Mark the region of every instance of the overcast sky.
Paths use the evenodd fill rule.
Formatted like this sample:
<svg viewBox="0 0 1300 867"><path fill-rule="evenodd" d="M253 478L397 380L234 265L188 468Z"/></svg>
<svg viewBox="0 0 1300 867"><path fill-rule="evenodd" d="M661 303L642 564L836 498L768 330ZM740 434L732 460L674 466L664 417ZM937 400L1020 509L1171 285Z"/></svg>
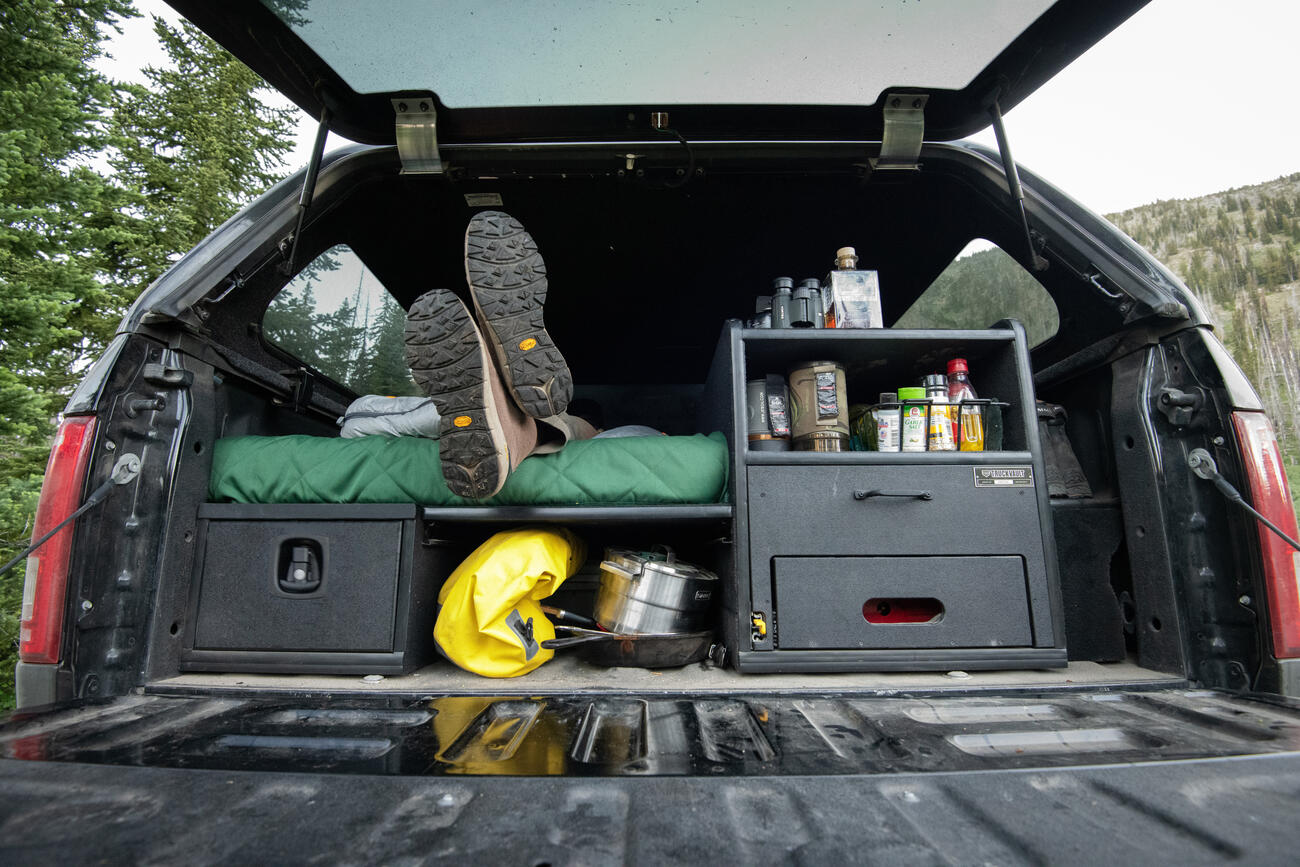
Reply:
<svg viewBox="0 0 1300 867"><path fill-rule="evenodd" d="M1300 0L1155 0L1005 117L1008 134L1016 161L1040 174L1099 213L1110 213L1161 199L1187 198L1268 180L1300 170L1299 62ZM115 56L104 68L115 77L137 79L139 67L163 62L146 18L125 24L125 33L110 49ZM303 115L293 166L306 163L314 133L314 121ZM159 12L174 20L174 12L159 0L136 0L142 13ZM995 146L990 130L975 139Z"/></svg>

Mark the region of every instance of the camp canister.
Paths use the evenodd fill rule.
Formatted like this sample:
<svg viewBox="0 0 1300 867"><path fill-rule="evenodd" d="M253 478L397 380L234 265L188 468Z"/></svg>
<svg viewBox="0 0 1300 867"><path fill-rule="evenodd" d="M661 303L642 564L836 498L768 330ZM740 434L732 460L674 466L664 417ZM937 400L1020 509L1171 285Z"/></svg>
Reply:
<svg viewBox="0 0 1300 867"><path fill-rule="evenodd" d="M791 370L789 374L789 384L792 420L792 446L794 450L833 452L849 450L849 419L844 366L835 361L818 361L807 363Z"/></svg>
<svg viewBox="0 0 1300 867"><path fill-rule="evenodd" d="M753 379L746 382L746 407L748 448L757 451L788 451L790 447L789 431L784 417L786 402L784 382L777 376L776 382L779 386L775 395L769 395L769 383L767 379ZM775 397L778 415L782 416L775 426L772 422L771 408Z"/></svg>
<svg viewBox="0 0 1300 867"><path fill-rule="evenodd" d="M601 627L611 632L639 634L682 633L700 631L711 627L710 617L719 582L715 574L700 567L677 560L671 548L659 545L655 552L641 552L618 548L609 548L601 565L601 576L594 614Z"/></svg>

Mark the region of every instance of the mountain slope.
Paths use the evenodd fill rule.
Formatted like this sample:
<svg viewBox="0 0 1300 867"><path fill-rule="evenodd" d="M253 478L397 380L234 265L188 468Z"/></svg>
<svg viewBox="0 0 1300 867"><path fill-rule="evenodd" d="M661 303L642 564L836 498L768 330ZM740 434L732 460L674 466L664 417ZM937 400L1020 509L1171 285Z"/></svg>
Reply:
<svg viewBox="0 0 1300 867"><path fill-rule="evenodd" d="M1292 487L1293 499L1300 498L1300 297L1300 177L1299 173L1260 184L1184 200L1161 201L1111 215L1107 218L1151 252L1182 279L1206 309L1225 344L1258 391L1276 428Z"/></svg>

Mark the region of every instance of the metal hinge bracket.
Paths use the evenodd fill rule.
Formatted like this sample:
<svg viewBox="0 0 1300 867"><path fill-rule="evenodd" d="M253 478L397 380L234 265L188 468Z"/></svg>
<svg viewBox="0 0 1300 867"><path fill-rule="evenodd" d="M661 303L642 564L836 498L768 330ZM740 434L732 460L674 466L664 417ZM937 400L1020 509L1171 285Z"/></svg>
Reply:
<svg viewBox="0 0 1300 867"><path fill-rule="evenodd" d="M438 147L436 110L431 97L411 97L391 100L396 115L395 124L397 146L402 165L402 174L441 174L445 170Z"/></svg>
<svg viewBox="0 0 1300 867"><path fill-rule="evenodd" d="M918 160L924 137L924 108L928 100L928 94L891 93L886 96L883 109L884 121L882 141L879 157L868 160L873 171L914 171L919 169Z"/></svg>

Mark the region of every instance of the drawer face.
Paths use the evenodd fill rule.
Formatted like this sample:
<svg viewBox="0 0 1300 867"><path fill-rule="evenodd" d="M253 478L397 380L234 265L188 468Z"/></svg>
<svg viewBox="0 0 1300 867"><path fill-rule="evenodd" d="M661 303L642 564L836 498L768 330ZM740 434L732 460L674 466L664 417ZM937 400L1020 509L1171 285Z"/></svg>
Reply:
<svg viewBox="0 0 1300 867"><path fill-rule="evenodd" d="M1018 556L940 557L775 557L772 562L776 599L776 641L780 649L909 649L1031 646L1033 642L1024 560Z"/></svg>
<svg viewBox="0 0 1300 867"><path fill-rule="evenodd" d="M773 556L832 555L918 555L1021 554L1036 550L1041 559L1042 539L1034 487L977 487L972 466L896 465L892 466L755 466L748 470L750 542L756 568ZM901 496L878 496L855 500L854 492L929 493L930 499Z"/></svg>
<svg viewBox="0 0 1300 867"><path fill-rule="evenodd" d="M331 651L388 652L394 651L395 618L402 546L402 523L398 521L212 521L207 526L194 635L195 650ZM277 585L282 549L289 540L312 540L323 554L320 589L304 594L287 593Z"/></svg>

